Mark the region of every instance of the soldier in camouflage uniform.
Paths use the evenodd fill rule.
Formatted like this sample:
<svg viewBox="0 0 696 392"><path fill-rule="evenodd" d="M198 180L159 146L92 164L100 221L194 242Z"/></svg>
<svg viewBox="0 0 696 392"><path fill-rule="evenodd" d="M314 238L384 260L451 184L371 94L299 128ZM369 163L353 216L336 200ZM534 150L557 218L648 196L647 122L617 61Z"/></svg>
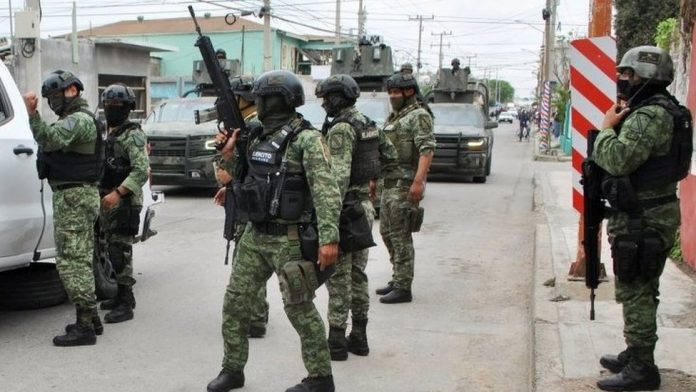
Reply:
<svg viewBox="0 0 696 392"><path fill-rule="evenodd" d="M247 76L233 78L230 83L233 92L238 99L239 107L248 130L262 126L257 117L257 111L255 103L255 96L252 92L254 78ZM266 288L264 284L259 291L253 308L250 320L249 337L256 338L261 338L265 336L268 321L269 305L266 299ZM233 180L235 176L229 175L235 171L231 161L227 161L223 158L219 162L216 176L225 180L221 182L223 186L216 194L215 201L220 205L225 205L225 196L229 193L227 189L233 186ZM236 259L239 242L246 226L247 221L238 221L236 225L234 238L235 246L233 253L233 266ZM225 320L231 316L225 312L232 307L227 304L232 295L231 280L225 296L223 307L223 328L226 324ZM223 337L229 332L223 329ZM236 177L240 175L237 169Z"/></svg>
<svg viewBox="0 0 696 392"><path fill-rule="evenodd" d="M79 95L84 89L82 82L70 72L58 70L49 75L42 85L42 96L48 99L49 106L60 118L50 126L42 119L37 110L38 98L34 92L27 93L24 98L29 115L32 133L39 146L38 156L39 178L47 178L53 191L54 229L54 238L56 246L56 266L69 298L76 308L76 323L66 327L66 334L54 337L53 343L58 346L92 345L96 343L95 325L101 326L97 312L93 270L94 226L99 210L99 194L96 186L101 174L103 163L103 142L94 117L87 109L87 102Z"/></svg>
<svg viewBox="0 0 696 392"><path fill-rule="evenodd" d="M325 135L331 152L331 165L344 201L344 208L350 208L350 202L359 202L371 229L374 218L374 208L369 197L370 192L369 181L375 181L380 171L380 161L386 164L395 164L397 157L396 150L384 133L379 131L370 120L359 112L354 105L360 94L359 85L348 75L334 75L317 84L316 96L323 99L323 106L328 116L322 131ZM366 331L369 302L368 280L365 272L368 256L368 248L352 250L342 250L335 272L327 282L327 287L329 294L328 318L330 328L328 342L332 360L346 360L349 351L357 355L365 356L369 354ZM349 311L352 311L352 329L347 340L345 333Z"/></svg>
<svg viewBox="0 0 696 392"><path fill-rule="evenodd" d="M676 194L677 182L688 173L692 148L691 115L665 89L673 80L673 63L668 53L656 47L643 46L629 50L623 57L616 70L620 73L617 89L620 96L628 97L627 107L618 111L616 106L607 112L594 146L593 160L607 172L602 188L612 207L609 214L608 231L614 265L616 301L623 305L624 333L627 349L617 355L604 355L599 364L616 374L596 383L601 390L615 391L654 390L660 387L660 374L654 362L654 350L657 339L656 313L659 300L659 279L664 267L667 255L675 240L675 233L680 223L680 211Z"/></svg>
<svg viewBox="0 0 696 392"><path fill-rule="evenodd" d="M99 185L102 203L100 226L105 236L109 258L117 276L118 292L116 298L102 302L101 309L112 310L103 317L106 323L118 323L134 318L133 310L136 304L132 288L136 281L133 276L133 253L132 246L139 229L139 219L143 204L142 187L148 179L149 163L145 148L146 137L139 124L128 121L129 114L135 107L135 95L132 89L124 85L115 84L107 87L101 97L108 128L105 171Z"/></svg>
<svg viewBox="0 0 696 392"><path fill-rule="evenodd" d="M403 73L408 74L412 74L413 72L413 68L412 64L407 62L408 63L403 63L400 67L400 72Z"/></svg>
<svg viewBox="0 0 696 392"><path fill-rule="evenodd" d="M218 141L226 145L221 152L226 161L232 159L235 146L239 142L238 158L232 161L232 173L240 163L245 166L235 186L235 199L241 212L247 215L249 222L242 236L226 295L224 350L223 369L208 385L208 392L220 392L242 387L245 380L243 370L248 358L248 330L252 307L259 291L274 272L278 275L286 314L300 337L304 364L309 376L285 392L334 392L330 357L323 322L313 303L314 291L319 285L317 269L323 270L335 263L338 253L338 221L341 203L338 187L330 169L328 149L321 134L294 111L304 103L303 86L295 75L286 71L269 71L255 80L253 92L257 95L258 118L264 127L250 135L247 143L236 131L227 141L223 135L218 135ZM300 246L300 235L306 234L305 227L311 222L313 215L317 218L318 233L318 263L304 262L311 257Z"/></svg>
<svg viewBox="0 0 696 392"><path fill-rule="evenodd" d="M393 268L392 280L386 286L376 290L376 294L383 295L379 302L390 304L394 303L411 302L412 298L411 287L414 274L414 251L411 232L419 229L417 221L422 220L422 210L418 206L424 195L427 174L432 160L435 147L435 139L433 133L433 120L428 111L420 106L416 100L417 84L412 75L397 73L388 78L387 86L393 111L385 123L384 131L398 151L398 165L392 170L384 170L384 189L382 195L380 217L380 232L388 250Z"/></svg>

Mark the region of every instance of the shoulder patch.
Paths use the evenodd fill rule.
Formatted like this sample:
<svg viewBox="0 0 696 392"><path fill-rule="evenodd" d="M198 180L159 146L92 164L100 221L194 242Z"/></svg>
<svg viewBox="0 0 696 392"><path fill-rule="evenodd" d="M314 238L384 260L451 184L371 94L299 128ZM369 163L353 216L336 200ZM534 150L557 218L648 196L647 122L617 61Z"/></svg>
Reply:
<svg viewBox="0 0 696 392"><path fill-rule="evenodd" d="M62 120L62 127L67 130L72 131L77 123L77 121L74 117L70 116L69 116Z"/></svg>
<svg viewBox="0 0 696 392"><path fill-rule="evenodd" d="M328 139L328 143L332 154L337 154L342 150L344 143L343 137L340 133L338 134L331 135Z"/></svg>
<svg viewBox="0 0 696 392"><path fill-rule="evenodd" d="M146 140L142 132L131 132L131 136L134 144L137 147L143 147L145 144Z"/></svg>

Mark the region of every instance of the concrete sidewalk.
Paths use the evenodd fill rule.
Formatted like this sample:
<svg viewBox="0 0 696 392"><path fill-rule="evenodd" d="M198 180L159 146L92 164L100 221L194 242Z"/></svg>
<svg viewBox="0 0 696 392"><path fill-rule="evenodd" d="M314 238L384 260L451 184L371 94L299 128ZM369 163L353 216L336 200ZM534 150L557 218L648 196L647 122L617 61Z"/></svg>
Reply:
<svg viewBox="0 0 696 392"><path fill-rule="evenodd" d="M577 230L579 215L571 206L571 171L538 172L535 176L535 207L545 218L545 223L537 225L535 253L534 303L535 375L534 390L546 392L563 391L596 391L595 381L607 375L598 362L602 354L617 353L624 349L621 306L614 301L612 265L606 237L602 244L602 260L610 276L608 282L600 283L595 303L596 321L589 321L590 306L589 299L590 293L583 282L568 281L568 272L577 252ZM662 372L662 391L696 391L696 285L696 281L668 260L661 282L661 301L658 311L658 341L656 351L656 361ZM555 278L554 286L544 286L545 282L549 283Z"/></svg>

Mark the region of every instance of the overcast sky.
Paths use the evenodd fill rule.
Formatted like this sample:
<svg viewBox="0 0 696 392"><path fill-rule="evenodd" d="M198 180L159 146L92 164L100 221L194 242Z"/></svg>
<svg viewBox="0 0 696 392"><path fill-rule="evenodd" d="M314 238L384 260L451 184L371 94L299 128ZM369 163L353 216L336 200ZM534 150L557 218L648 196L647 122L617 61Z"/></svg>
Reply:
<svg viewBox="0 0 696 392"><path fill-rule="evenodd" d="M409 21L419 15L424 16L422 36L422 63L425 70L434 70L438 67L439 33L445 32L452 35L443 36L444 65L448 66L452 57L458 57L464 66L470 62L475 77L483 77L484 69L492 69L492 76L511 82L520 98L530 96L536 84L534 72L538 69L539 48L542 42L544 22L540 16L547 0L362 0L367 11L366 28L368 34L381 35L387 44L392 46L397 65L405 61L416 63L418 40L418 21ZM148 19L179 17L188 17L187 5L192 4L198 13L209 12L214 16L222 16L231 11L222 7L258 10L264 1L258 0L201 1L167 0L120 0L116 3L102 0L78 0L78 30L142 16ZM334 31L336 0L271 0L273 13L286 19L314 27L314 29L276 19L272 20L272 26L296 33L331 34L321 30ZM581 36L586 35L590 0L556 0L558 4L557 19L557 34ZM71 3L65 0L42 0L42 36L57 35L70 31L71 23ZM341 0L341 27L345 33L357 32L357 13L359 0ZM0 0L0 36L8 36L10 31L10 3L15 12L24 7L24 0ZM262 20L251 16L257 23Z"/></svg>

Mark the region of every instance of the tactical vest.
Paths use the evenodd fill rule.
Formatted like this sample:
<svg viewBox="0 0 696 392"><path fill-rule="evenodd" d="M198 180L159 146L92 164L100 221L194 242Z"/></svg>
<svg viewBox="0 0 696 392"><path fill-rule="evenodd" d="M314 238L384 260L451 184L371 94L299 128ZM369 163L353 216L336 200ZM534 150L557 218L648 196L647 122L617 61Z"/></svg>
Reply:
<svg viewBox="0 0 696 392"><path fill-rule="evenodd" d="M37 154L37 166L45 166L46 169L45 176L50 181L74 182L79 183L96 183L101 179L103 171L105 157L104 140L105 127L92 113L85 109L80 109L79 111L89 115L93 120L96 130L96 136L94 152L91 154L85 154L69 151L57 151L47 152L39 151Z"/></svg>
<svg viewBox="0 0 696 392"><path fill-rule="evenodd" d="M356 142L351 161L351 170L349 186L360 185L366 184L372 179L379 177L380 173L379 131L374 122L365 116L366 121L362 122L355 118L351 117L346 118L339 116L325 126L326 132L337 123L347 123L356 131Z"/></svg>
<svg viewBox="0 0 696 392"><path fill-rule="evenodd" d="M127 155L121 156L116 156L115 151L115 145L117 140L122 134L131 130L140 128L139 124L127 121L107 135L105 150L105 159L104 172L99 185L100 189L110 190L119 186L128 176L132 168L130 160Z"/></svg>
<svg viewBox="0 0 696 392"><path fill-rule="evenodd" d="M398 160L399 166L407 168L414 171L418 168L419 153L412 137L404 138L402 139L399 134L400 126L400 120L412 111L420 108L418 104L413 104L393 119L387 119L387 125L384 129L386 134L398 152ZM390 126L394 127L388 133L386 131Z"/></svg>
<svg viewBox="0 0 696 392"><path fill-rule="evenodd" d="M286 156L289 143L302 131L312 127L307 121L302 121L296 128L292 128L288 125L284 126L276 136L259 141L248 149L247 156L248 170L246 176L234 185L234 192L242 218L255 223L261 223L281 219L287 221L298 221L303 213L312 209L311 200L308 184L303 171L293 172L288 171Z"/></svg>
<svg viewBox="0 0 696 392"><path fill-rule="evenodd" d="M688 109L681 105L673 96L657 95L642 102L638 108L650 105L657 105L662 107L673 117L673 133L671 147L668 154L660 156L651 157L630 175L631 182L636 189L659 187L680 181L688 175L693 148L693 131L692 118Z"/></svg>

